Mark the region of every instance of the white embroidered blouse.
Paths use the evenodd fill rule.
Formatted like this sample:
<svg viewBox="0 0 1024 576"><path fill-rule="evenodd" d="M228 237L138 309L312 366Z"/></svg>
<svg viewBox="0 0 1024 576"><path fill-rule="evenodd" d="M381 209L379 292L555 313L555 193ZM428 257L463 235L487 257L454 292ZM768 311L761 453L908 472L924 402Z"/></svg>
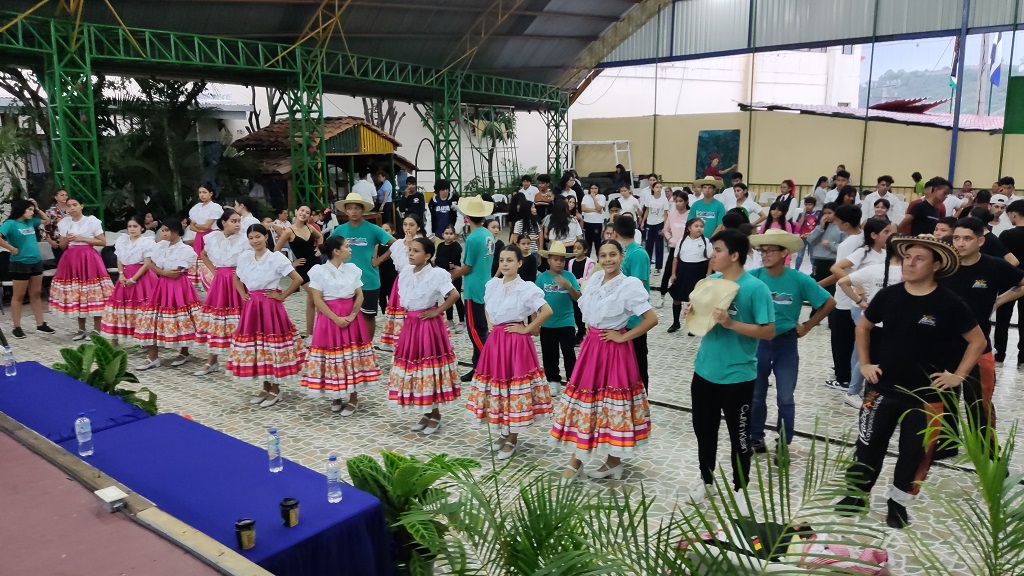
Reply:
<svg viewBox="0 0 1024 576"><path fill-rule="evenodd" d="M215 267L236 267L239 254L251 248L245 235L240 232L234 234L229 237L225 236L222 231L217 230L209 233L204 239L204 250Z"/></svg>
<svg viewBox="0 0 1024 576"><path fill-rule="evenodd" d="M424 310L435 306L449 294L455 288L451 281L450 273L427 264L420 272L415 272L415 268L410 266L401 271L398 278L399 288L399 296L402 304L407 310L414 311Z"/></svg>
<svg viewBox="0 0 1024 576"><path fill-rule="evenodd" d="M486 283L484 301L485 309L492 324L515 323L525 322L530 315L534 314L546 303L543 290L535 284L518 278L506 283L503 278L493 278Z"/></svg>
<svg viewBox="0 0 1024 576"><path fill-rule="evenodd" d="M222 215L224 211L222 206L212 201L207 204L197 203L190 209L188 215L190 220L194 223L201 225L206 225L209 221L219 219Z"/></svg>
<svg viewBox="0 0 1024 576"><path fill-rule="evenodd" d="M150 256L156 244L153 238L142 236L133 241L128 234L120 234L115 242L115 255L122 265L142 264L147 256Z"/></svg>
<svg viewBox="0 0 1024 576"><path fill-rule="evenodd" d="M605 273L602 269L594 272L588 281L579 302L585 324L600 329L620 329L624 327L631 316L643 314L651 309L648 293L639 279L620 274L604 284Z"/></svg>
<svg viewBox="0 0 1024 576"><path fill-rule="evenodd" d="M76 222L70 217L66 217L60 220L57 224L58 232L60 237L66 236L70 234L92 238L103 234L102 224L95 216L83 216ZM69 245L90 245L85 242L70 242Z"/></svg>
<svg viewBox="0 0 1024 576"><path fill-rule="evenodd" d="M193 248L180 241L172 245L166 240L156 243L151 252L148 256L157 267L164 270L187 269L196 264L197 256Z"/></svg>
<svg viewBox="0 0 1024 576"><path fill-rule="evenodd" d="M410 265L408 258L408 248L402 238L392 243L389 248L392 260L397 272L399 273Z"/></svg>
<svg viewBox="0 0 1024 576"><path fill-rule="evenodd" d="M257 261L254 251L244 251L238 258L236 274L248 290L272 290L278 288L282 279L290 274L294 269L290 261L283 253L267 251Z"/></svg>
<svg viewBox="0 0 1024 576"><path fill-rule="evenodd" d="M356 290L362 287L361 277L362 273L358 266L349 262L336 267L329 262L313 266L309 273L309 288L322 292L325 300L352 298Z"/></svg>

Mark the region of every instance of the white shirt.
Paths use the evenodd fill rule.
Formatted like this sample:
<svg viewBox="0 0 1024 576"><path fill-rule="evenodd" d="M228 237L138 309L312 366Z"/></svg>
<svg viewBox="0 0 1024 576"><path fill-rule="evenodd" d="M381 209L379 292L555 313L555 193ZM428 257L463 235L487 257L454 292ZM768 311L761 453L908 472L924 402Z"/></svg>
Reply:
<svg viewBox="0 0 1024 576"><path fill-rule="evenodd" d="M370 182L364 179L359 179L352 187L352 192L359 194L363 200L371 203L375 203L376 197L376 187Z"/></svg>
<svg viewBox="0 0 1024 576"><path fill-rule="evenodd" d="M596 201L589 193L582 200L581 207L591 209L597 209L597 212L583 212L583 219L585 223L589 223L604 224L604 219L603 211L605 206L605 198L598 193Z"/></svg>
<svg viewBox="0 0 1024 576"><path fill-rule="evenodd" d="M122 265L140 264L144 262L145 257L149 256L155 247L155 243L153 238L141 236L137 239L133 241L128 234L120 234L115 242L115 255Z"/></svg>
<svg viewBox="0 0 1024 576"><path fill-rule="evenodd" d="M343 263L339 268L328 262L313 266L309 272L309 288L322 292L324 300L352 298L356 290L362 287L361 275L362 271L353 263Z"/></svg>
<svg viewBox="0 0 1024 576"><path fill-rule="evenodd" d="M902 199L889 191L884 197L890 204L888 215L889 220L894 224L899 225L905 216L906 212L906 206ZM869 194L865 197L861 204L862 214L862 223L874 215L874 204L878 199L882 198L877 191Z"/></svg>
<svg viewBox="0 0 1024 576"><path fill-rule="evenodd" d="M260 220L250 214L251 215L241 216L241 223L240 232L242 236L247 236L247 232L250 226L257 224L261 224Z"/></svg>
<svg viewBox="0 0 1024 576"><path fill-rule="evenodd" d="M646 222L653 225L664 224L666 213L673 207L673 203L662 193L660 197L656 198L652 195L646 201L645 206L648 210L648 214Z"/></svg>
<svg viewBox="0 0 1024 576"><path fill-rule="evenodd" d="M236 274L248 290L272 290L278 288L282 278L287 277L294 269L288 258L283 253L266 251L261 258L257 260L254 251L244 251L238 258Z"/></svg>
<svg viewBox="0 0 1024 576"><path fill-rule="evenodd" d="M412 265L399 272L399 297L403 307L410 311L419 311L434 307L450 293L455 288L451 281L450 273L427 264L417 273Z"/></svg>
<svg viewBox="0 0 1024 576"><path fill-rule="evenodd" d="M1008 216L1004 211L997 220L993 223L992 228L992 233L997 236L1004 231L1013 227L1013 225Z"/></svg>
<svg viewBox="0 0 1024 576"><path fill-rule="evenodd" d="M713 247L710 241L709 241L702 235L695 239L688 236L685 237L678 248L678 258L683 262L689 263L706 262L710 257Z"/></svg>
<svg viewBox="0 0 1024 576"><path fill-rule="evenodd" d="M957 209L958 209L963 205L965 201L953 194L949 194L944 201L946 216L954 216Z"/></svg>
<svg viewBox="0 0 1024 576"><path fill-rule="evenodd" d="M834 202L837 200L839 191L838 192L838 188L834 188L827 191L825 195L825 202L828 203Z"/></svg>
<svg viewBox="0 0 1024 576"><path fill-rule="evenodd" d="M848 260L852 263L846 272L850 273L871 265L885 263L885 251L877 252L864 246L863 241L863 233L851 236L842 242L837 250L837 262ZM836 308L843 310L848 310L852 308L854 302L841 290L837 290L835 296L837 304Z"/></svg>
<svg viewBox="0 0 1024 576"><path fill-rule="evenodd" d="M219 219L223 214L224 211L221 205L211 201L208 204L198 203L190 209L188 215L190 220L195 224L204 225L210 221Z"/></svg>
<svg viewBox="0 0 1024 576"><path fill-rule="evenodd" d="M390 256L398 273L410 265L408 258L408 248L403 239L399 239L389 246Z"/></svg>
<svg viewBox="0 0 1024 576"><path fill-rule="evenodd" d="M93 238L103 234L102 224L95 216L81 216L77 222L70 217L66 217L60 220L57 225L59 236L62 237L72 234L85 237ZM69 245L90 245L85 242L70 242Z"/></svg>
<svg viewBox="0 0 1024 576"><path fill-rule="evenodd" d="M484 300L485 310L493 325L508 323L524 323L531 315L536 313L545 303L544 291L535 284L518 277L506 283L503 278L493 278L486 283Z"/></svg>
<svg viewBox="0 0 1024 576"><path fill-rule="evenodd" d="M645 186L640 190L638 194L634 195L634 197L637 197L640 201L642 205L646 205L647 201L650 199L652 194L650 186Z"/></svg>
<svg viewBox="0 0 1024 576"><path fill-rule="evenodd" d="M193 248L180 241L172 245L166 240L156 243L148 256L152 261L154 265L163 270L178 270L187 269L196 264L197 256Z"/></svg>
<svg viewBox="0 0 1024 576"><path fill-rule="evenodd" d="M523 189L521 188L518 192L522 192L526 200L533 202L535 197L538 192L537 187L531 185L527 188Z"/></svg>
<svg viewBox="0 0 1024 576"><path fill-rule="evenodd" d="M556 231L550 228L548 228L547 238L552 241L560 241L567 245L575 243L578 238L582 236L582 229L576 220L571 218L568 224L568 232L564 235L558 235ZM545 226L550 226L549 217L545 217L546 222Z"/></svg>
<svg viewBox="0 0 1024 576"><path fill-rule="evenodd" d="M849 274L848 277L853 284L862 286L865 291L865 299L868 304L878 292L882 290L885 270L885 263L863 266L859 269ZM902 269L900 264L890 264L888 284L890 286L902 282Z"/></svg>
<svg viewBox="0 0 1024 576"><path fill-rule="evenodd" d="M734 189L730 187L714 195L714 197L724 204L726 211L736 207L737 202Z"/></svg>
<svg viewBox="0 0 1024 576"><path fill-rule="evenodd" d="M624 327L631 316L644 314L651 309L648 292L639 279L620 274L604 284L605 272L602 270L596 270L586 284L579 302L585 324L598 329L620 329Z"/></svg>
<svg viewBox="0 0 1024 576"><path fill-rule="evenodd" d="M621 206L622 212L632 212L635 216L636 221L639 222L639 216L641 212L641 202L634 196L630 196L629 198L621 197L618 200Z"/></svg>
<svg viewBox="0 0 1024 576"><path fill-rule="evenodd" d="M744 264L744 270L749 272L757 269L762 267L762 260L760 252L757 250L751 250Z"/></svg>
<svg viewBox="0 0 1024 576"><path fill-rule="evenodd" d="M747 210L749 222L753 223L763 214L765 213L766 209L758 203L748 196L745 200L741 207Z"/></svg>
<svg viewBox="0 0 1024 576"><path fill-rule="evenodd" d="M204 240L204 250L215 267L233 267L237 265L238 256L243 252L251 249L247 238L243 232L238 232L229 237L225 236L222 231L217 230L207 235Z"/></svg>

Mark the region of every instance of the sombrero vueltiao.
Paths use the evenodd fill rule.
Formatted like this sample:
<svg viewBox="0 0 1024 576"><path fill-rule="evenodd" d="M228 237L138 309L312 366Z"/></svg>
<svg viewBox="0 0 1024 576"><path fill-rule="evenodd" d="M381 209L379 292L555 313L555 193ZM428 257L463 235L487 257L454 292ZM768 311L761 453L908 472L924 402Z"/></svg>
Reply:
<svg viewBox="0 0 1024 576"><path fill-rule="evenodd" d="M912 246L922 246L931 250L938 258L941 264L940 268L936 271L935 276L941 278L951 275L958 270L960 263L959 255L952 246L929 234L924 234L916 236L897 236L890 239L893 251L902 259L906 257L906 249Z"/></svg>
<svg viewBox="0 0 1024 576"><path fill-rule="evenodd" d="M705 177L694 181L693 185L695 189L699 189L701 186L706 184L714 186L717 189L721 189L724 184L722 180L707 176Z"/></svg>
<svg viewBox="0 0 1024 576"><path fill-rule="evenodd" d="M789 253L794 254L798 253L803 247L803 240L798 236L780 229L771 229L759 234L751 235L749 240L752 247L767 246L780 246L786 249Z"/></svg>

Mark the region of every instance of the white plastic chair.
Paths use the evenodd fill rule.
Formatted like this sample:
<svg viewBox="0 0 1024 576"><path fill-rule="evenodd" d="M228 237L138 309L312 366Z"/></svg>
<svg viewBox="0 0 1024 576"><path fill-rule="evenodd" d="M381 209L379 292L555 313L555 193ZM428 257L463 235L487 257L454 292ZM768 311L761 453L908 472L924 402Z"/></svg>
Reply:
<svg viewBox="0 0 1024 576"><path fill-rule="evenodd" d="M492 215L498 222L500 227L504 228L505 224L505 220L507 217L507 212L499 212L495 211ZM492 197L496 206L498 202L504 202L507 206L508 199L505 195L501 194L494 194Z"/></svg>
<svg viewBox="0 0 1024 576"><path fill-rule="evenodd" d="M765 206L770 206L775 200L778 196L778 192L764 192L760 194L759 203Z"/></svg>
<svg viewBox="0 0 1024 576"><path fill-rule="evenodd" d="M47 242L41 241L37 243L41 259L45 263L55 261L55 255L51 245ZM53 277L56 271L55 269L44 269L43 276L44 278Z"/></svg>

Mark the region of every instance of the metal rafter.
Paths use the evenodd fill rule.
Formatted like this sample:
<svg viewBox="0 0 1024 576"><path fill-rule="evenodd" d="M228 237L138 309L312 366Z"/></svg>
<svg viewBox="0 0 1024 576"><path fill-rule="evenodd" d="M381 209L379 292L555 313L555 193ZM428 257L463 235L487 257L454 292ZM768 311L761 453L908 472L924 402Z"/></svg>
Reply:
<svg viewBox="0 0 1024 576"><path fill-rule="evenodd" d="M570 143L568 117L569 104L567 95L563 94L563 97L558 105L541 112L547 128L547 149L548 173L554 178L561 177L563 170L568 168L569 148Z"/></svg>
<svg viewBox="0 0 1024 576"><path fill-rule="evenodd" d="M478 16L473 25L469 27L445 62L445 69L464 61L468 64L479 49L494 32L499 29L508 19L516 14L516 10L523 4L525 0L493 0L489 8Z"/></svg>
<svg viewBox="0 0 1024 576"><path fill-rule="evenodd" d="M292 189L294 195L300 202L308 204L315 208L324 208L328 202L326 166L326 143L323 114L322 69L322 55L321 50L298 48L296 53L300 68L297 75L298 84L286 91L284 99L288 110Z"/></svg>
<svg viewBox="0 0 1024 576"><path fill-rule="evenodd" d="M461 133L460 128L461 106L460 83L455 74L444 74L441 79L442 88L435 93L432 102L416 105L414 109L433 136L435 172L436 178L450 181L453 193L461 193Z"/></svg>

